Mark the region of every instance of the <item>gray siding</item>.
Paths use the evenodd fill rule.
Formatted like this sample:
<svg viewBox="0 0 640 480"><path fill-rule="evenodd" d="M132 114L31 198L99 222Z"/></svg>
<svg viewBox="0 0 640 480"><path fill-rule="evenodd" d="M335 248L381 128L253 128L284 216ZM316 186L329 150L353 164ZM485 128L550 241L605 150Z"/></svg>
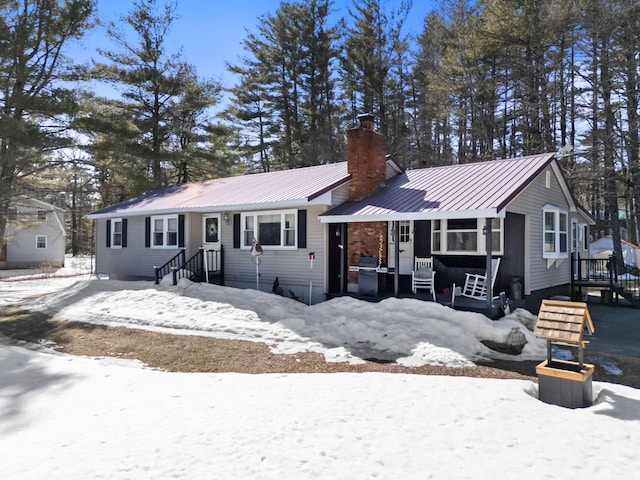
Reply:
<svg viewBox="0 0 640 480"><path fill-rule="evenodd" d="M287 297L290 289L307 303L309 296L310 268L309 253L314 252L312 302L316 303L325 299L326 285L326 226L319 222L318 216L327 209L323 206L307 206L307 248L300 248L296 250L265 250L259 269L259 289L270 293L276 276ZM162 265L177 253L180 249L154 249L145 247L145 217L129 217L127 225L127 248L106 248L106 219L96 219L96 236L97 242L96 268L98 273L109 273L111 278L122 279L143 277L151 280L154 275L153 265ZM230 221L227 225L221 217L220 237L225 253L225 285L240 288L256 289L256 268L252 260L250 250L233 248L233 214L238 212L228 211ZM190 213L185 216L185 242L187 259L194 254L202 243L202 213Z"/></svg>
<svg viewBox="0 0 640 480"><path fill-rule="evenodd" d="M106 243L106 219L96 219L96 273L108 273L114 279L146 278L147 279L154 279L154 265L162 265L179 252L178 248L155 249L145 247L145 216L129 217L127 223L127 247L121 248L107 248ZM185 227L188 231L189 219L185 218Z"/></svg>
<svg viewBox="0 0 640 480"><path fill-rule="evenodd" d="M568 258L547 268L547 260L543 258L543 207L548 204L553 205L569 212L570 218L569 204L562 191L558 180L554 173L552 168L549 167L531 182L517 198L507 206L507 211L525 215L527 227L525 250L526 260L524 269L529 271L525 274L526 282L524 287L526 295L533 291L570 283L570 259ZM551 172L550 188L545 187L546 170ZM508 240L509 232L505 232L505 236Z"/></svg>
<svg viewBox="0 0 640 480"><path fill-rule="evenodd" d="M331 194L331 206L336 206L342 204L348 200L348 183L333 190Z"/></svg>
<svg viewBox="0 0 640 480"><path fill-rule="evenodd" d="M259 287L261 291L271 292L273 282L277 276L281 286L288 297L290 289L307 304L309 299L310 268L309 253L314 252L315 258L313 265L313 284L312 303L316 303L325 299L326 286L326 250L326 226L319 222L318 216L327 209L322 206L307 206L307 248L300 248L296 250L265 250L259 268ZM256 288L256 267L252 260L250 250L233 248L233 232L232 225L227 226L222 222L221 234L222 242L225 248L225 284L237 288ZM229 212L230 217L235 213L241 212Z"/></svg>
<svg viewBox="0 0 640 480"><path fill-rule="evenodd" d="M203 235L202 230L203 215L199 213L190 213L185 215L185 239L186 255L188 259L195 254L200 246L202 246Z"/></svg>

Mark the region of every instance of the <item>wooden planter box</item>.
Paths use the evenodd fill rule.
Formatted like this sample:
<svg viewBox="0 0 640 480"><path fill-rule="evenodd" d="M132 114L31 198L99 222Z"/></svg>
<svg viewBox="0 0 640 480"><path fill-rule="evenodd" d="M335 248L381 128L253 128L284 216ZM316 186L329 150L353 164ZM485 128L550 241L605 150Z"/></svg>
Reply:
<svg viewBox="0 0 640 480"><path fill-rule="evenodd" d="M539 399L546 403L571 408L581 408L593 405L592 384L592 378L595 367L591 364L582 364L582 369L577 362L554 359L550 363L547 359L536 367L539 385Z"/></svg>

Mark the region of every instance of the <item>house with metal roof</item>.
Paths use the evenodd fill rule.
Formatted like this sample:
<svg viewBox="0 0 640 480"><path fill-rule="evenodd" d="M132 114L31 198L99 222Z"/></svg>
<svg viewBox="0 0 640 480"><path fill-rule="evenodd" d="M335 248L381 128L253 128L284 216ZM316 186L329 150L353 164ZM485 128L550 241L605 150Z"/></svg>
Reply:
<svg viewBox="0 0 640 480"><path fill-rule="evenodd" d="M197 183L169 186L93 212L88 216L96 221L96 272L113 279L150 279L157 271L170 272L157 268L167 264L175 270L184 268L181 264L202 251L215 253L207 257L207 271L223 275L224 285L270 291L276 278L287 296L290 292L299 298L314 303L326 299L327 270L327 227L319 221L319 216L347 199L350 176L345 162L303 168L217 179ZM390 158L385 165L386 175L393 176L401 171ZM256 258L254 246L260 244L262 254Z"/></svg>
<svg viewBox="0 0 640 480"><path fill-rule="evenodd" d="M374 131L372 116L362 116L360 125L347 132L347 162L219 179L191 184L170 186L91 213L89 217L96 220L96 270L115 278L152 278L161 266L171 266L173 271L196 269L186 261L202 252L216 252L214 257L203 256L206 271L222 273L224 285L270 291L277 277L280 288L312 304L334 295L360 294L358 283L366 271L376 270L379 296L407 294L415 257L432 257L436 276L436 290L440 293L464 282L465 274L490 269L492 259L501 258L494 290L511 292L516 281L528 307L536 311L541 299L553 295L567 295L570 282L570 252L587 250L590 215L575 202L553 154L403 171L386 153L385 137Z"/></svg>
<svg viewBox="0 0 640 480"><path fill-rule="evenodd" d="M64 266L66 241L65 221L63 209L46 202L22 195L12 198L7 214L7 223L5 235L5 240L0 249L0 269L13 269L59 267Z"/></svg>
<svg viewBox="0 0 640 480"><path fill-rule="evenodd" d="M589 227L594 220L572 197L553 153L516 158L405 171L391 179L371 194L358 201L347 201L321 216L320 221L330 225L349 225L352 231L356 225L374 224L389 242L385 264L389 266L387 275L397 273L400 278L394 282L394 290L407 290L406 283L412 270L415 257L433 257L436 274L436 289L440 291L463 285L467 273L483 273L490 268L492 258L501 258L493 293L505 292L512 298L514 282L518 284L521 295L528 298L527 307L536 310L542 298L569 294L571 252L586 253L589 241ZM375 245L369 245L364 254L375 255Z"/></svg>

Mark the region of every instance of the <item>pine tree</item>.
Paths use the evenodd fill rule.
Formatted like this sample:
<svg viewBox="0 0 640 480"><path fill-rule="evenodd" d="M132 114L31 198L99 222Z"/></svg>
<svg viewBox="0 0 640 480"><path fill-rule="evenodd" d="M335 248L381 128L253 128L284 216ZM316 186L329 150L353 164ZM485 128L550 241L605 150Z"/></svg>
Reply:
<svg viewBox="0 0 640 480"><path fill-rule="evenodd" d="M94 104L79 124L87 132L94 131L100 136L92 154L112 165L104 168L120 168L127 170L132 166L137 173L133 177L134 181L123 191L126 197L167 184L187 181L190 177L188 166L193 160L197 143L206 125L206 109L219 101L220 84L210 81L202 81L197 76L195 68L184 59L179 51L171 53L166 50L167 36L176 17L176 3L160 4L160 0L135 0L131 12L120 17L120 23L110 22L106 27L107 36L117 45L114 50L98 49L100 53L109 63L97 63L93 70L95 77L114 86L122 94L119 99L99 99L100 106ZM94 118L101 113L102 118ZM126 162L131 165L119 165Z"/></svg>
<svg viewBox="0 0 640 480"><path fill-rule="evenodd" d="M91 0L42 1L36 0L7 0L0 3L0 243L4 237L9 203L17 185L24 179L46 168L46 153L71 145L73 140L65 133L68 127L68 117L76 108L74 91L64 86L61 81L69 78L72 71L72 64L64 57L65 49L70 42L81 37L89 28L94 5Z"/></svg>
<svg viewBox="0 0 640 480"><path fill-rule="evenodd" d="M333 58L335 54L336 29L326 26L332 2L325 0L313 0L309 2L283 3L275 14L261 16L256 34L250 33L242 44L247 54L237 65L229 65L229 69L240 77L239 83L231 89L232 105L228 112L229 117L249 129L244 145L244 150L250 164L257 164L260 170L284 169L335 161L341 150L336 148L339 129L334 98L334 81L332 77Z"/></svg>
<svg viewBox="0 0 640 480"><path fill-rule="evenodd" d="M402 1L397 10L388 13L384 11L380 0L369 0L359 1L353 0L349 12L354 25L347 29L341 60L341 88L352 118L361 113L372 113L379 118L381 132L387 136L390 122L388 101L391 97L403 98L403 79L393 83L391 75L397 59L404 60L404 55L394 58L394 48L397 53L402 51L403 38L401 34L403 24L411 7L411 1ZM404 125L403 119L396 120Z"/></svg>

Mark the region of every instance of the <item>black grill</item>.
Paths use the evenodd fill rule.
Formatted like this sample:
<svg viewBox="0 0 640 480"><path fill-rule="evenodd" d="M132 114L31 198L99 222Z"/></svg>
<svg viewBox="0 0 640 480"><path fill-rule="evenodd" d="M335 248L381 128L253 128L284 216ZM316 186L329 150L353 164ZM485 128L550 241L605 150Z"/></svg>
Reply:
<svg viewBox="0 0 640 480"><path fill-rule="evenodd" d="M359 295L372 296L378 296L378 273L377 271L378 257L360 257L358 268L358 291Z"/></svg>

